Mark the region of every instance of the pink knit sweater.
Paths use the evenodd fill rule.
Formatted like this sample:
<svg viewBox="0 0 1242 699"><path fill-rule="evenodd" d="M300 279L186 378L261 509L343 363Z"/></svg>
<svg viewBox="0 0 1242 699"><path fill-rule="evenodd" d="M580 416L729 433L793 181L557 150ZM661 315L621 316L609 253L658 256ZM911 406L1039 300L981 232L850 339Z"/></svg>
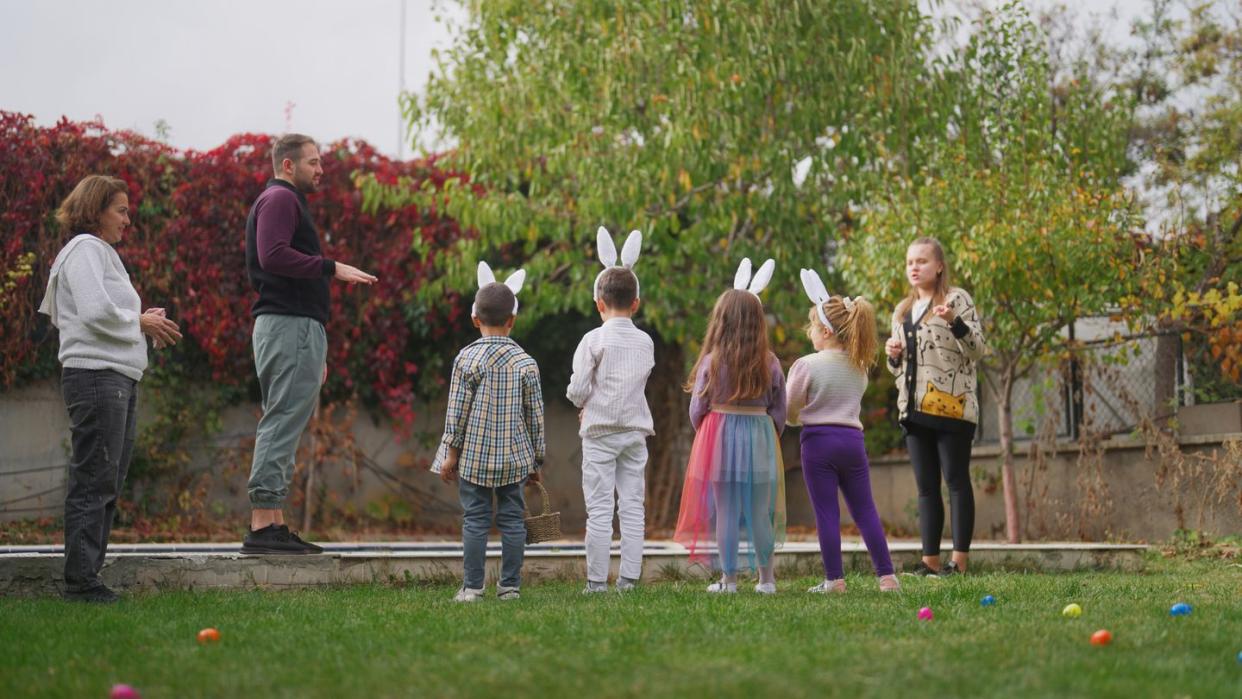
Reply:
<svg viewBox="0 0 1242 699"><path fill-rule="evenodd" d="M786 384L788 423L792 425L841 425L863 429L859 418L862 398L868 382L866 374L853 363L845 351L834 349L827 349L798 359L790 368Z"/></svg>

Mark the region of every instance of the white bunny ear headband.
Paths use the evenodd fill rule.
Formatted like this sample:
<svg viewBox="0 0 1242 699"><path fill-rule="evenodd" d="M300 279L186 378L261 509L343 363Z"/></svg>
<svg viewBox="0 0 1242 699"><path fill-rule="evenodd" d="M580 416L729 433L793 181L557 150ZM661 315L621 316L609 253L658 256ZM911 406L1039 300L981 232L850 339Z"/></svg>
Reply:
<svg viewBox="0 0 1242 699"><path fill-rule="evenodd" d="M800 276L804 289L810 300L814 303L816 312L823 325L831 332L836 333L835 329L828 319L823 309L824 304L829 300L830 296L817 272L810 269L800 269ZM842 302L848 312L852 312L856 301L860 296L853 298L842 296Z"/></svg>
<svg viewBox="0 0 1242 699"><path fill-rule="evenodd" d="M593 299L599 301L599 285L604 272L613 267L617 266L618 254L611 236L605 227L601 226L598 230L597 237L597 247L600 260L604 268L595 279L593 289ZM622 248L620 256L621 263L619 266L631 271L639 256L642 239L641 231L634 230L628 236ZM635 273L636 289L636 298L640 298L640 287Z"/></svg>
<svg viewBox="0 0 1242 699"><path fill-rule="evenodd" d="M733 289L748 291L757 296L764 290L770 281L776 264L773 259L766 260L752 278L752 264L750 258L744 258L739 265L734 280Z"/></svg>
<svg viewBox="0 0 1242 699"><path fill-rule="evenodd" d="M526 274L525 269L519 269L508 277L504 283L512 292L515 296L513 314L517 314L519 306L516 296L522 288ZM495 276L489 265L483 261L479 261L477 269L478 288L481 289L489 284L497 282ZM472 316L477 317L477 307L472 304Z"/></svg>

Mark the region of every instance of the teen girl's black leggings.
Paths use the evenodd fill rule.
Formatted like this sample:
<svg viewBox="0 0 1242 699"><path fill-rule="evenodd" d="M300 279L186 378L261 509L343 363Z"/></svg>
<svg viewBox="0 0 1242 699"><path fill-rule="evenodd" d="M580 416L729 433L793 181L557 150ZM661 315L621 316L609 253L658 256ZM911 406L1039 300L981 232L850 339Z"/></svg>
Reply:
<svg viewBox="0 0 1242 699"><path fill-rule="evenodd" d="M975 506L969 470L973 432L953 432L939 430L915 424L908 424L906 437L909 455L913 465L918 492L919 525L924 556L939 556L945 515L941 494L941 476L948 486L951 515L951 526L954 551L969 552L975 519Z"/></svg>

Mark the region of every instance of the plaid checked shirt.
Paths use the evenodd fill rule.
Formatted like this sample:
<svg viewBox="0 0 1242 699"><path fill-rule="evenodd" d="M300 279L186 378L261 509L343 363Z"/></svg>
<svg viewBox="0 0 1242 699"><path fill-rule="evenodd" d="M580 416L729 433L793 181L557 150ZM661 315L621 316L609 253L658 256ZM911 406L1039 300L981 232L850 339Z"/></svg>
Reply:
<svg viewBox="0 0 1242 699"><path fill-rule="evenodd" d="M502 336L484 336L461 350L454 360L444 433L431 469L433 473L439 473L449 447L458 448L459 477L471 483L486 487L498 487L520 481L542 466L545 455L544 411L538 365L513 339Z"/></svg>

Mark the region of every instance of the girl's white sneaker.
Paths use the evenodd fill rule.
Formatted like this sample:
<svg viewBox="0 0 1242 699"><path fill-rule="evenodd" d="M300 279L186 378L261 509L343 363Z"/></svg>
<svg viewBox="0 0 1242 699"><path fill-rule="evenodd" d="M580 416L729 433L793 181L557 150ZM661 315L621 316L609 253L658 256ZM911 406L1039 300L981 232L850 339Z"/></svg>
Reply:
<svg viewBox="0 0 1242 699"><path fill-rule="evenodd" d="M809 593L821 594L838 593L844 593L846 590L846 584L844 579L831 580L825 579L815 586L808 589Z"/></svg>
<svg viewBox="0 0 1242 699"><path fill-rule="evenodd" d="M772 595L776 594L776 586L774 582L767 583L759 583L755 585L754 590L756 593L768 595Z"/></svg>
<svg viewBox="0 0 1242 699"><path fill-rule="evenodd" d="M720 594L732 594L736 593L737 589L736 583L715 582L709 585L706 589L707 593Z"/></svg>

